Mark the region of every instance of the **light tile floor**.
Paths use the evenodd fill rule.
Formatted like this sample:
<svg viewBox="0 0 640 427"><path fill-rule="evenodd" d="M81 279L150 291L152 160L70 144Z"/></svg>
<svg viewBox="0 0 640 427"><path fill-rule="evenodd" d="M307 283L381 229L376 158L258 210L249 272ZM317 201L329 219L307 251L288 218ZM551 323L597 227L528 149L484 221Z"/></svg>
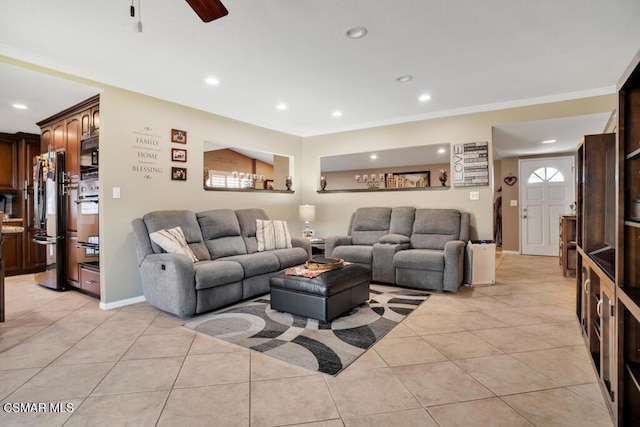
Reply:
<svg viewBox="0 0 640 427"><path fill-rule="evenodd" d="M322 375L182 328L184 321L143 303L108 311L101 311L96 300L75 292L58 293L35 285L31 275L12 277L6 279L7 321L0 325L0 401L4 404L27 402L59 402L72 405L74 411L17 413L0 410L0 425L78 426L93 425L132 425L283 426L306 425L318 427L349 426L612 426L575 317L575 279L563 278L556 258L503 255L498 261L496 285L462 289L456 294L434 294L402 323L337 377Z"/></svg>

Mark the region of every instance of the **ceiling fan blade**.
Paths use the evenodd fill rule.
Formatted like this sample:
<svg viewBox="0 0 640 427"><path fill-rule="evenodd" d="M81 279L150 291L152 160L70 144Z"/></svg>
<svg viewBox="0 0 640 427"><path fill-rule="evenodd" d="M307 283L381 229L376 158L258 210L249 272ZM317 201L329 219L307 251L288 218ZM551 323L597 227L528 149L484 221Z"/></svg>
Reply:
<svg viewBox="0 0 640 427"><path fill-rule="evenodd" d="M224 6L219 0L186 0L187 2L201 19L205 22L209 22L227 15L228 11Z"/></svg>

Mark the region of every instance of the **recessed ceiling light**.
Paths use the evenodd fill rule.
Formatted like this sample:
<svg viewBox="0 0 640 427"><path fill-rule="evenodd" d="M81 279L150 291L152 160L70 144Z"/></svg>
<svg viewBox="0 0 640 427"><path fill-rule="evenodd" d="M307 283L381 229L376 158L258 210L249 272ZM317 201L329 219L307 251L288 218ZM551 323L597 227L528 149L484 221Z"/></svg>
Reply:
<svg viewBox="0 0 640 427"><path fill-rule="evenodd" d="M412 80L414 78L410 75L402 75L404 76L397 77L396 80L398 82L408 82Z"/></svg>
<svg viewBox="0 0 640 427"><path fill-rule="evenodd" d="M206 79L205 82L210 85L218 85L220 83L219 80L213 77L210 77Z"/></svg>
<svg viewBox="0 0 640 427"><path fill-rule="evenodd" d="M28 106L24 105L25 104L21 104L15 103L17 104L12 104L12 107L16 109L28 109Z"/></svg>
<svg viewBox="0 0 640 427"><path fill-rule="evenodd" d="M334 111L332 114L333 117L340 117L344 114L340 111Z"/></svg>
<svg viewBox="0 0 640 427"><path fill-rule="evenodd" d="M418 98L420 102L425 102L431 99L431 96L427 94L423 94Z"/></svg>
<svg viewBox="0 0 640 427"><path fill-rule="evenodd" d="M438 153L442 154L446 153L446 149L442 148L441 147L438 151Z"/></svg>
<svg viewBox="0 0 640 427"><path fill-rule="evenodd" d="M287 109L287 105L285 104L281 103L277 105L276 104L276 108L279 110L285 110Z"/></svg>
<svg viewBox="0 0 640 427"><path fill-rule="evenodd" d="M542 143L544 144L555 143L556 141L556 139L551 139L549 140L543 140Z"/></svg>
<svg viewBox="0 0 640 427"><path fill-rule="evenodd" d="M363 37L367 35L368 31L365 27L359 26L355 27L352 27L345 30L345 33L346 37L353 39L358 39Z"/></svg>
<svg viewBox="0 0 640 427"><path fill-rule="evenodd" d="M376 154L373 154L369 157L373 160L376 160L377 159L377 155Z"/></svg>

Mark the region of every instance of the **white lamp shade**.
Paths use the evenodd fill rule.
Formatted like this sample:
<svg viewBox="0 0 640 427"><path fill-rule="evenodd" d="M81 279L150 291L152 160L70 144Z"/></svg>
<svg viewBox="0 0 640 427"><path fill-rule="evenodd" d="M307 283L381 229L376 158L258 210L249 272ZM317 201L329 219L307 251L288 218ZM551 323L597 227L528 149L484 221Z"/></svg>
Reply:
<svg viewBox="0 0 640 427"><path fill-rule="evenodd" d="M299 219L303 221L314 221L315 219L315 206L313 205L300 205L299 208Z"/></svg>

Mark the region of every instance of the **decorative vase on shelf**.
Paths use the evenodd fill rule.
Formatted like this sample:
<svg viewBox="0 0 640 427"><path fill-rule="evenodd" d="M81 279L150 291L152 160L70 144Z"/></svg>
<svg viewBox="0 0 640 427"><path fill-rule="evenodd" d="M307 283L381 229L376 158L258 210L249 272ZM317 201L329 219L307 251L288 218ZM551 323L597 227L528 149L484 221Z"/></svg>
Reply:
<svg viewBox="0 0 640 427"><path fill-rule="evenodd" d="M327 183L326 177L322 176L320 178L320 187L322 191L324 191L326 187Z"/></svg>
<svg viewBox="0 0 640 427"><path fill-rule="evenodd" d="M444 185L445 187L448 176L446 170L440 170L439 175L439 179L443 187Z"/></svg>
<svg viewBox="0 0 640 427"><path fill-rule="evenodd" d="M287 176L285 180L285 184L287 189L287 191L291 191L292 182L292 178L291 176Z"/></svg>

